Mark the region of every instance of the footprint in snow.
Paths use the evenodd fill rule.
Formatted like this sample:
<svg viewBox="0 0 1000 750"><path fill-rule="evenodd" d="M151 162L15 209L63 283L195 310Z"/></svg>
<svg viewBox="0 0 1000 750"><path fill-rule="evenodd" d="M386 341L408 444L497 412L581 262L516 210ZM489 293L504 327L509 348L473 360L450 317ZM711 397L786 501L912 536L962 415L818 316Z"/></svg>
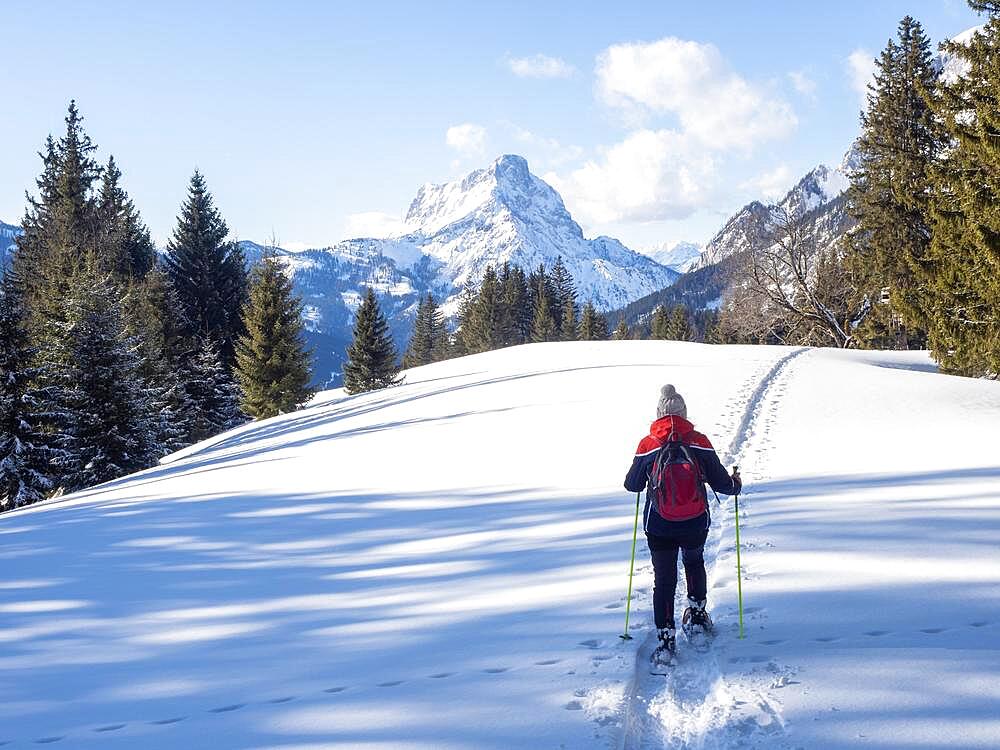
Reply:
<svg viewBox="0 0 1000 750"><path fill-rule="evenodd" d="M767 640L761 641L762 644L770 646L777 645L785 642L785 639L771 639Z"/></svg>
<svg viewBox="0 0 1000 750"><path fill-rule="evenodd" d="M52 736L40 738L35 740L35 743L40 744L49 744L60 741L65 738L62 736Z"/></svg>
<svg viewBox="0 0 1000 750"><path fill-rule="evenodd" d="M817 642L828 643L834 642L840 640L840 637L830 636L823 637L819 637L812 640Z"/></svg>
<svg viewBox="0 0 1000 750"><path fill-rule="evenodd" d="M575 711L582 710L582 704L578 700L574 700L567 703L564 707L567 710Z"/></svg>
<svg viewBox="0 0 1000 750"><path fill-rule="evenodd" d="M944 632L947 628L937 627L932 628L928 628L922 629L919 631L926 634L938 634Z"/></svg>
<svg viewBox="0 0 1000 750"><path fill-rule="evenodd" d="M438 673L428 676L433 679L441 679L449 677L455 673L449 672L441 672L443 673Z"/></svg>
<svg viewBox="0 0 1000 750"><path fill-rule="evenodd" d="M615 609L619 609L623 606L621 602L614 602L604 606L604 608L610 610Z"/></svg>
<svg viewBox="0 0 1000 750"><path fill-rule="evenodd" d="M389 681L377 684L378 687L392 687L397 686L403 683L403 680L396 680L394 681Z"/></svg>
<svg viewBox="0 0 1000 750"><path fill-rule="evenodd" d="M179 717L174 717L163 719L150 721L149 723L152 725L168 725L176 723L183 721L188 717L185 716L181 716Z"/></svg>
<svg viewBox="0 0 1000 750"><path fill-rule="evenodd" d="M890 633L890 631L884 630L873 630L871 631L866 631L864 634L871 637L878 637L886 635Z"/></svg>
<svg viewBox="0 0 1000 750"><path fill-rule="evenodd" d="M94 731L104 733L102 732L107 732L116 731L125 727L125 724L114 724L110 725L107 725L95 728Z"/></svg>
<svg viewBox="0 0 1000 750"><path fill-rule="evenodd" d="M493 674L499 674L508 671L510 667L501 667L497 668L489 668L482 670L484 673Z"/></svg>
<svg viewBox="0 0 1000 750"><path fill-rule="evenodd" d="M556 664L560 662L560 659L549 659L535 662L536 665L543 666L548 666Z"/></svg>
<svg viewBox="0 0 1000 750"><path fill-rule="evenodd" d="M295 698L295 696L284 696L270 699L265 702L272 704L281 704L293 701Z"/></svg>
<svg viewBox="0 0 1000 750"><path fill-rule="evenodd" d="M335 686L337 687L326 688L323 692L332 694L337 693L344 691L347 688L343 686Z"/></svg>
<svg viewBox="0 0 1000 750"><path fill-rule="evenodd" d="M989 622L985 621L979 621L970 623L969 624L970 627L979 628L984 627L990 624Z"/></svg>
<svg viewBox="0 0 1000 750"><path fill-rule="evenodd" d="M580 642L579 645L584 646L591 649L597 649L602 646L602 642L596 639L591 639Z"/></svg>

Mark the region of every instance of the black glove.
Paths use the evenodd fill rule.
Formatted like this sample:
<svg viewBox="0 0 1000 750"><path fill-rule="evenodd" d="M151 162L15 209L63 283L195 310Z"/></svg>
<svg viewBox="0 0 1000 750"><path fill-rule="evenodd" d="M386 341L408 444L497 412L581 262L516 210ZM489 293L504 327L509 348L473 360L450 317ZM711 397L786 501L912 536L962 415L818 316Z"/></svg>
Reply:
<svg viewBox="0 0 1000 750"><path fill-rule="evenodd" d="M731 477L734 487L734 495L738 495L741 494L742 486L742 482L738 467L734 467Z"/></svg>

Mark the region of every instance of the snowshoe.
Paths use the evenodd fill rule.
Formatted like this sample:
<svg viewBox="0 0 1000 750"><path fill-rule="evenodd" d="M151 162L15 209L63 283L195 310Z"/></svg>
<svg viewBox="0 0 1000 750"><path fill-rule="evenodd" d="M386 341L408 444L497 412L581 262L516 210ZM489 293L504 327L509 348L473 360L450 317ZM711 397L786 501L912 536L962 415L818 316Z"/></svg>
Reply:
<svg viewBox="0 0 1000 750"><path fill-rule="evenodd" d="M705 608L706 601L689 600L691 605L685 609L682 619L682 629L688 641L696 650L703 651L708 649L714 630L714 625Z"/></svg>
<svg viewBox="0 0 1000 750"><path fill-rule="evenodd" d="M662 628L657 631L658 644L651 657L651 674L666 674L666 670L676 665L676 632L674 628Z"/></svg>

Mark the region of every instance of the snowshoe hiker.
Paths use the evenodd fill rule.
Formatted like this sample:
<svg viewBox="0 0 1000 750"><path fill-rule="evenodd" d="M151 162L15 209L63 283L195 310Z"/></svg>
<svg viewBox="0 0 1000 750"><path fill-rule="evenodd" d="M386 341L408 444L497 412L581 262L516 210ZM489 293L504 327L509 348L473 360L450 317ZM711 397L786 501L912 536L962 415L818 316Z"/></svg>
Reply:
<svg viewBox="0 0 1000 750"><path fill-rule="evenodd" d="M662 386L654 421L647 436L641 440L624 483L625 488L631 492L647 491L643 517L643 525L654 568L653 608L659 643L653 658L672 657L675 646L675 627L674 598L677 582L678 552L682 557L685 573L689 606L684 613L682 622L688 635L711 632L713 625L707 610L707 576L704 563L703 550L711 520L705 487L706 482L717 492L729 495L738 494L742 486L738 473L731 476L727 473L708 438L697 431L688 419L685 401L672 384Z"/></svg>

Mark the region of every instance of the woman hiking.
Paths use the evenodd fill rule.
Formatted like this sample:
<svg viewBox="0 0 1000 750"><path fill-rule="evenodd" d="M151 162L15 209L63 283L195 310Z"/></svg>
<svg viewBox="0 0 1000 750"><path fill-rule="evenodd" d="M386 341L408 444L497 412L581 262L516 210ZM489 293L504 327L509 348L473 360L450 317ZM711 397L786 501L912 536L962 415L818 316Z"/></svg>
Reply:
<svg viewBox="0 0 1000 750"><path fill-rule="evenodd" d="M742 484L737 469L729 476L708 438L697 431L688 419L685 401L672 384L662 386L655 419L651 426L649 434L641 440L624 483L628 491L637 493L648 488L642 521L654 570L653 610L659 644L654 655L656 660L672 659L676 646L674 599L677 582L677 557L681 550L686 579L688 606L683 614L682 625L688 636L711 633L713 625L707 611L707 577L704 563L703 550L711 520L705 487L705 481L717 492L729 495L739 494Z"/></svg>

